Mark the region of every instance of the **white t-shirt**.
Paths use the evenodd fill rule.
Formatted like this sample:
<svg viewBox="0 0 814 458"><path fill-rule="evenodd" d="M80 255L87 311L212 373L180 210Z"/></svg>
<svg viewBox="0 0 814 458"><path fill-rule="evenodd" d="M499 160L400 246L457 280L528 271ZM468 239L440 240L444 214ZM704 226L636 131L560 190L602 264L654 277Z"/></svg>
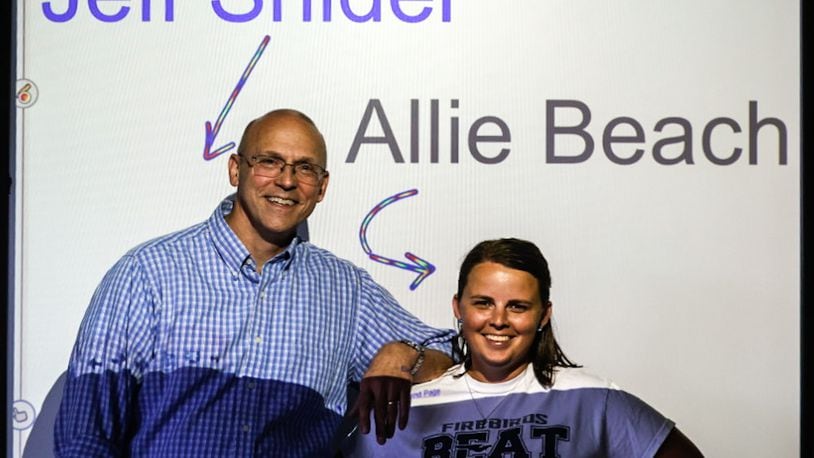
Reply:
<svg viewBox="0 0 814 458"><path fill-rule="evenodd" d="M344 450L346 456L371 457L501 457L613 457L628 458L653 456L674 426L673 422L636 397L623 391L610 381L590 374L579 368L557 368L553 386L547 390L538 383L530 364L520 375L509 381L493 384L480 382L463 373L463 366L453 367L438 379L413 386L408 427L381 446L376 443L375 430L366 435L357 435Z"/></svg>

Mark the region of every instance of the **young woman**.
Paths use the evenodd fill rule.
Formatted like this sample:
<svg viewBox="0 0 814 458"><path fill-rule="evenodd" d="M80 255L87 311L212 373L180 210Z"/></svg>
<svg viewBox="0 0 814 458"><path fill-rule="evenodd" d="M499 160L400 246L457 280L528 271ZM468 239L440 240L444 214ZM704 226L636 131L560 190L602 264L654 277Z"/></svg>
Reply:
<svg viewBox="0 0 814 458"><path fill-rule="evenodd" d="M454 366L438 379L413 386L409 425L381 446L372 435L359 435L348 454L352 456L495 457L701 457L701 453L670 421L644 402L608 381L585 372L566 357L557 343L550 323L552 308L549 296L551 281L547 262L535 244L517 239L502 239L482 242L472 249L461 266L457 292L451 303L460 329L457 350L461 364Z"/></svg>

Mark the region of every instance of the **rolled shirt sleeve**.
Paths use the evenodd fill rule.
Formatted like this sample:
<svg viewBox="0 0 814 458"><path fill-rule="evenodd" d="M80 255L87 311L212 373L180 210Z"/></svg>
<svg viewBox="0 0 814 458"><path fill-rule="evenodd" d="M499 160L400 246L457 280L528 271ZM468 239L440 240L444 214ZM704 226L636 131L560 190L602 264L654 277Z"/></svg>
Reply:
<svg viewBox="0 0 814 458"><path fill-rule="evenodd" d="M352 377L354 381L360 381L377 351L386 343L403 339L412 341L447 354L451 354L451 343L455 333L450 329L437 329L424 323L400 305L387 290L373 280L367 272L361 271L360 277L361 283L358 332L356 349L357 355L353 358Z"/></svg>

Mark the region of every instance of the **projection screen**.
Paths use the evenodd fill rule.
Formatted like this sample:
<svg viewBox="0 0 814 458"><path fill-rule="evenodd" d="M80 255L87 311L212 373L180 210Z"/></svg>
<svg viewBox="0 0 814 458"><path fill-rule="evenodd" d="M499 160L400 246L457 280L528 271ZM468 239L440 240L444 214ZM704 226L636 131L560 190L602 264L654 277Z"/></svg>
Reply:
<svg viewBox="0 0 814 458"><path fill-rule="evenodd" d="M103 275L130 247L204 220L233 189L227 178L227 160L248 121L274 108L292 107L311 115L326 137L331 186L303 229L309 240L364 268L414 314L437 327L454 327L450 304L461 259L477 241L515 236L537 243L551 264L554 326L566 355L590 370L610 378L669 417L709 456L798 456L800 432L800 7L797 1L718 0L605 2L445 0L218 0L195 2L164 0L53 0L17 2L16 123L13 295L14 304L13 391L13 456L49 456L50 430L71 348L86 306Z"/></svg>

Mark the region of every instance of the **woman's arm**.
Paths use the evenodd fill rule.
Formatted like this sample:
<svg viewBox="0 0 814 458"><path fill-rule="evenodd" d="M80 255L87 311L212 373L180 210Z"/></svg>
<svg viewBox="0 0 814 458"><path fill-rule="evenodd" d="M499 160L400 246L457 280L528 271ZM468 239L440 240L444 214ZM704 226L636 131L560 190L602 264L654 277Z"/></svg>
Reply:
<svg viewBox="0 0 814 458"><path fill-rule="evenodd" d="M703 457L703 455L697 447L681 431L674 427L667 437L664 442L655 455L656 458L690 458Z"/></svg>

